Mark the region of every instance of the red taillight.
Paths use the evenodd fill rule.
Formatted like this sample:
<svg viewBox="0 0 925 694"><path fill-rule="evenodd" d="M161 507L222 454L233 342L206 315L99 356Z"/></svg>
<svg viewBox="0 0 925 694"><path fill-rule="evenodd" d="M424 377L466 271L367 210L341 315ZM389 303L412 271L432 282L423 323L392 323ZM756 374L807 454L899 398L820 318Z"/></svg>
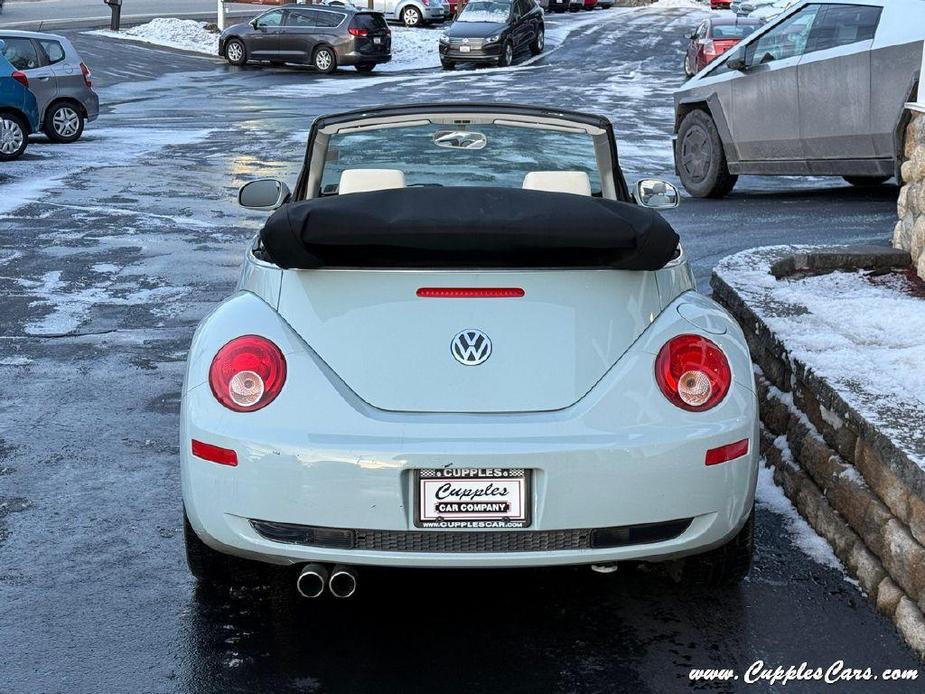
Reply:
<svg viewBox="0 0 925 694"><path fill-rule="evenodd" d="M282 353L276 345L265 338L254 335L246 335L232 340L221 348L212 361L209 374L209 380L212 391L218 401L226 407L237 412L248 412L258 410L270 404L282 389L286 376L286 362Z"/></svg>
<svg viewBox="0 0 925 694"><path fill-rule="evenodd" d="M29 82L28 78L26 74L20 71L14 71L11 75L11 77L25 87L29 88Z"/></svg>
<svg viewBox="0 0 925 694"><path fill-rule="evenodd" d="M80 66L83 77L85 84L88 88L92 87L92 74L90 70L86 64L82 63L81 62Z"/></svg>
<svg viewBox="0 0 925 694"><path fill-rule="evenodd" d="M657 357L655 367L657 383L665 396L678 407L690 411L705 411L717 405L727 394L731 384L731 371L725 355L715 343L701 336L688 334L675 337L663 346Z"/></svg>
<svg viewBox="0 0 925 694"><path fill-rule="evenodd" d="M236 453L233 449L228 449L194 440L192 440L192 454L195 456L205 460L223 465L232 466L237 466L238 462Z"/></svg>
<svg viewBox="0 0 925 694"><path fill-rule="evenodd" d="M427 287L418 289L416 295L422 298L519 298L525 296L525 291L521 288L432 288Z"/></svg>
<svg viewBox="0 0 925 694"><path fill-rule="evenodd" d="M348 28L348 33L354 36L361 37L366 37L369 33L367 29L355 27L352 26Z"/></svg>
<svg viewBox="0 0 925 694"><path fill-rule="evenodd" d="M739 458L747 454L749 450L749 439L744 439L734 443L708 450L706 454L705 461L706 466L716 465Z"/></svg>

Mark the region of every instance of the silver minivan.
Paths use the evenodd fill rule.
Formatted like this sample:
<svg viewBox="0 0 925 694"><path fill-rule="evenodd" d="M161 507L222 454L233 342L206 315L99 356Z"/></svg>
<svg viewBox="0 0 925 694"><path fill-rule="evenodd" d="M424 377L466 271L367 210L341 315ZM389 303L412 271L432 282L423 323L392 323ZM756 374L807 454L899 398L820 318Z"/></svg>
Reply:
<svg viewBox="0 0 925 694"><path fill-rule="evenodd" d="M38 104L42 129L52 141L64 143L75 142L82 135L86 122L95 120L99 114L99 98L92 88L91 73L69 40L62 36L52 34L9 30L2 30L0 34L4 44L0 50L13 67L25 74Z"/></svg>
<svg viewBox="0 0 925 694"><path fill-rule="evenodd" d="M739 174L839 176L854 185L878 185L899 174L907 118L904 103L915 100L925 36L925 0L804 0L785 11L700 72L675 93L675 167L687 191L698 197L722 197L732 191Z"/></svg>

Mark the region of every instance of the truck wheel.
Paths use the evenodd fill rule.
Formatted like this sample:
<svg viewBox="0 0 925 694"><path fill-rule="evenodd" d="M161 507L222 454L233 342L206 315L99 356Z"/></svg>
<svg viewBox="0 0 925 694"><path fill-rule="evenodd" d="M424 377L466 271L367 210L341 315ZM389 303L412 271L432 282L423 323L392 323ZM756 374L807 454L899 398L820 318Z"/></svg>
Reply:
<svg viewBox="0 0 925 694"><path fill-rule="evenodd" d="M60 143L72 143L80 138L85 126L85 120L81 112L75 105L68 103L59 103L53 105L47 110L43 126L43 130L50 140Z"/></svg>
<svg viewBox="0 0 925 694"><path fill-rule="evenodd" d="M889 176L843 176L844 180L853 186L863 188L880 186L892 178Z"/></svg>
<svg viewBox="0 0 925 694"><path fill-rule="evenodd" d="M406 27L416 27L421 25L422 21L421 13L415 6L408 6L402 10L401 17L403 22Z"/></svg>
<svg viewBox="0 0 925 694"><path fill-rule="evenodd" d="M25 120L18 115L7 113L0 113L0 161L11 161L21 157L27 148L29 129Z"/></svg>
<svg viewBox="0 0 925 694"><path fill-rule="evenodd" d="M681 124L678 134L676 154L676 163L682 183L687 191L694 197L707 198L722 198L732 191L739 177L730 174L722 144L718 131L712 117L702 110L696 109L687 114Z"/></svg>
<svg viewBox="0 0 925 694"><path fill-rule="evenodd" d="M685 558L676 563L671 572L673 578L680 584L711 588L729 587L738 584L750 571L754 550L754 523L755 513L753 508L747 521L737 535L724 545L706 553Z"/></svg>
<svg viewBox="0 0 925 694"><path fill-rule="evenodd" d="M190 571L196 580L203 584L212 585L229 585L252 584L258 582L261 576L259 563L223 554L207 545L195 534L184 511L184 535L187 563Z"/></svg>
<svg viewBox="0 0 925 694"><path fill-rule="evenodd" d="M247 60L247 53L246 48L243 42L237 39L232 39L225 45L225 57L230 64L237 66L242 66L246 64Z"/></svg>

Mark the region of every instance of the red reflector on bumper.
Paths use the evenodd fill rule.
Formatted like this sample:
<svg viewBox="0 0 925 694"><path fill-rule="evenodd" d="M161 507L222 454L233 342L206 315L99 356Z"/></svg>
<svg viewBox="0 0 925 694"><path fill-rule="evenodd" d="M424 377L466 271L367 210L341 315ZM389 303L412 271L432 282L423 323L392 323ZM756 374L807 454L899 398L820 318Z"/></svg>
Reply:
<svg viewBox="0 0 925 694"><path fill-rule="evenodd" d="M417 290L417 296L423 298L519 298L525 296L525 291L521 288L421 288Z"/></svg>
<svg viewBox="0 0 925 694"><path fill-rule="evenodd" d="M202 459L223 465L232 466L238 466L236 451L201 442L196 440L192 440L192 454Z"/></svg>
<svg viewBox="0 0 925 694"><path fill-rule="evenodd" d="M720 447L708 450L706 454L705 464L708 466L719 464L730 461L743 456L747 454L749 450L749 440L745 439L740 441Z"/></svg>

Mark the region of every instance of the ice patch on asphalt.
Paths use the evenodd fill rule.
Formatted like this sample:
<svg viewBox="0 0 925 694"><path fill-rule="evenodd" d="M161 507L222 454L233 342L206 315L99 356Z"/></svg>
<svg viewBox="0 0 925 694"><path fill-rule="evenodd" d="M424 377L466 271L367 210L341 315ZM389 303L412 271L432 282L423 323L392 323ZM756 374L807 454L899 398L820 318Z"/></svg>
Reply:
<svg viewBox="0 0 925 694"><path fill-rule="evenodd" d="M0 184L0 218L23 205L37 200L67 177L85 169L124 164L134 158L167 146L185 146L204 140L213 131L202 129L183 130L151 128L94 128L91 123L80 141L66 145L56 145L40 140L31 141L24 158L5 166L4 171L11 178Z"/></svg>
<svg viewBox="0 0 925 694"><path fill-rule="evenodd" d="M827 541L817 534L791 503L782 490L774 481L772 469L765 466L763 462L759 464L756 498L759 505L783 517L786 529L792 543L812 560L824 566L837 570L847 577L847 572Z"/></svg>

